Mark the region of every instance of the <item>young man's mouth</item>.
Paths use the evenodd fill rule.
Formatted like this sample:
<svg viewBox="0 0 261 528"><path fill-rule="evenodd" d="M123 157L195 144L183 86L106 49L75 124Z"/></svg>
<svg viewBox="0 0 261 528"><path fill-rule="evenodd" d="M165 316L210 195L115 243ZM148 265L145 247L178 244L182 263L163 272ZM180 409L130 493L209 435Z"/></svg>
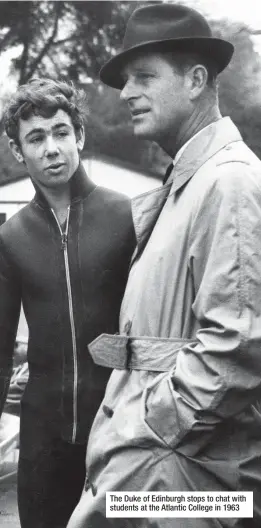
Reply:
<svg viewBox="0 0 261 528"><path fill-rule="evenodd" d="M65 164L63 163L54 163L56 164L52 164L47 167L46 170L53 172L58 172L63 168Z"/></svg>

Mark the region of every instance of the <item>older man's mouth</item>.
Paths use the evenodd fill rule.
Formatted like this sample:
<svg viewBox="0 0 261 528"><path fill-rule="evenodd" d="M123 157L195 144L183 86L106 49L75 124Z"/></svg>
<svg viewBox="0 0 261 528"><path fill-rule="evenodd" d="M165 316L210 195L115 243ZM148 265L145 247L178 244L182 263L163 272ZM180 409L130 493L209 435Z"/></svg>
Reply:
<svg viewBox="0 0 261 528"><path fill-rule="evenodd" d="M136 110L131 110L131 114L133 118L137 117L142 116L150 111L149 109L134 109Z"/></svg>

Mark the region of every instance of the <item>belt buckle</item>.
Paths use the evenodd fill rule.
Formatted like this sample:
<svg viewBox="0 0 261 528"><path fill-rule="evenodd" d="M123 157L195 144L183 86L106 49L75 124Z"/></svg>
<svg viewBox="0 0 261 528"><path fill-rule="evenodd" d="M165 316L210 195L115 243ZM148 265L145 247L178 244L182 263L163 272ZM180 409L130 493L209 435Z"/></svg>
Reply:
<svg viewBox="0 0 261 528"><path fill-rule="evenodd" d="M126 366L125 368L129 370L133 370L129 367L131 360L132 353L131 342L131 338L128 338L126 344Z"/></svg>
<svg viewBox="0 0 261 528"><path fill-rule="evenodd" d="M130 331L132 326L132 321L128 319L124 327L124 334L126 338L127 336L126 349L126 361L125 368L129 370L132 370L128 368L131 360L132 351L131 346L131 340L129 336Z"/></svg>

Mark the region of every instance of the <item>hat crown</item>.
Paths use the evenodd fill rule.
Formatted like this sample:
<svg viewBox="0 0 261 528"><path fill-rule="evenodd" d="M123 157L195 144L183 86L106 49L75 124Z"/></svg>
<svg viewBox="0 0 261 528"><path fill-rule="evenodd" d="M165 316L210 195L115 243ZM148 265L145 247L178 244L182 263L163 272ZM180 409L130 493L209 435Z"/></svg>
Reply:
<svg viewBox="0 0 261 528"><path fill-rule="evenodd" d="M128 49L132 46L151 41L186 38L211 38L212 35L210 27L204 17L196 11L188 7L176 4L157 4L139 8L134 11L128 22L123 43L123 49Z"/></svg>
<svg viewBox="0 0 261 528"><path fill-rule="evenodd" d="M100 75L101 80L106 84L115 88L120 89L124 86L124 79L122 73L125 65L139 53L180 51L188 53L198 53L202 58L205 57L216 67L217 74L223 71L229 63L233 54L234 49L233 45L225 40L213 37L210 27L204 17L199 13L193 9L183 5L177 4L160 3L139 8L134 11L130 17L126 28L122 51L108 61L101 70Z"/></svg>

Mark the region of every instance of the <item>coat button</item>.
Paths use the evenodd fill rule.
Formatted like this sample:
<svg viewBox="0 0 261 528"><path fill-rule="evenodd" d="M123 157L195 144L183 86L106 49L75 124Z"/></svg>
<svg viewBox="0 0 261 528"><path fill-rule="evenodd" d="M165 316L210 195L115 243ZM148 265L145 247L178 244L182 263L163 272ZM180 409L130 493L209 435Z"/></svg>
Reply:
<svg viewBox="0 0 261 528"><path fill-rule="evenodd" d="M92 483L91 484L91 488L93 496L95 496L96 495L98 490L97 491L97 487Z"/></svg>
<svg viewBox="0 0 261 528"><path fill-rule="evenodd" d="M84 490L87 492L89 490L90 486L90 482L88 476L86 476L84 486Z"/></svg>
<svg viewBox="0 0 261 528"><path fill-rule="evenodd" d="M97 487L89 480L88 474L87 473L84 486L84 490L87 492L90 488L94 497L96 495L98 490L97 491Z"/></svg>
<svg viewBox="0 0 261 528"><path fill-rule="evenodd" d="M91 488L91 483L89 479L88 472L86 475L84 486L84 490L87 491Z"/></svg>
<svg viewBox="0 0 261 528"><path fill-rule="evenodd" d="M105 415L110 418L112 417L114 413L113 409L112 409L106 405L103 405L103 408L102 408Z"/></svg>
<svg viewBox="0 0 261 528"><path fill-rule="evenodd" d="M128 335L131 329L132 323L130 320L128 320L125 325L124 328L124 332L127 336Z"/></svg>

